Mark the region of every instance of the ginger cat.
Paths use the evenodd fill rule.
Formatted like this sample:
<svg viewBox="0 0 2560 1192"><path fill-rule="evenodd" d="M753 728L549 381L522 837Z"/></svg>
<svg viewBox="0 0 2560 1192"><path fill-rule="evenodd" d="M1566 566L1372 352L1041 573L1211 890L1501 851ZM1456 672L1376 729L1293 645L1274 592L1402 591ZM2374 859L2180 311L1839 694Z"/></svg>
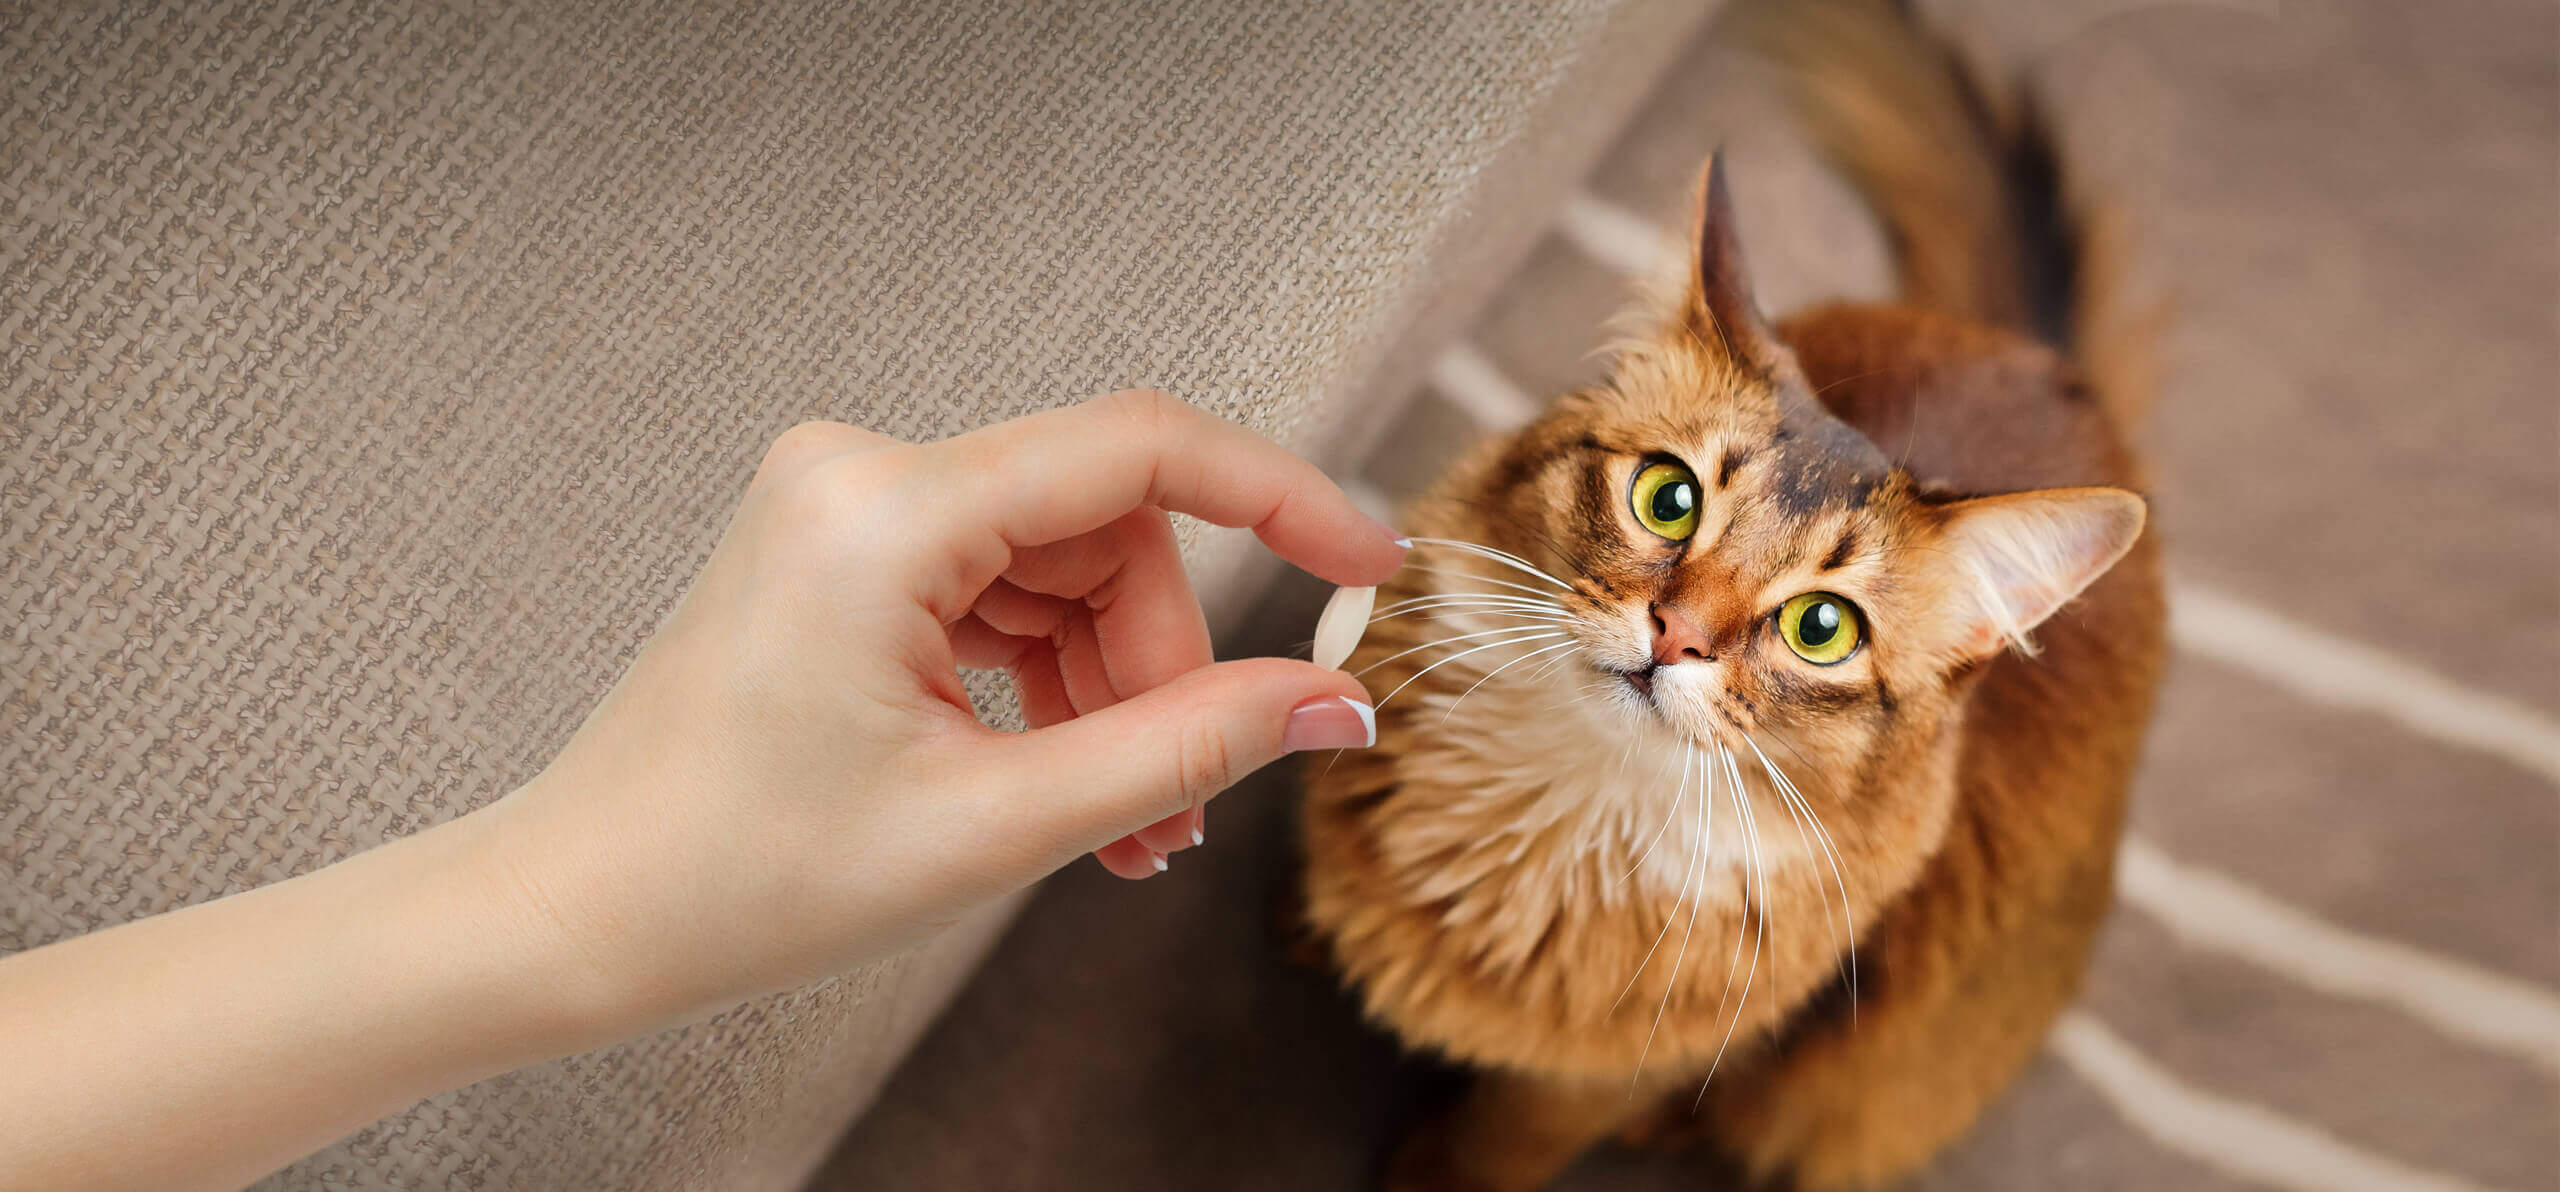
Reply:
<svg viewBox="0 0 2560 1192"><path fill-rule="evenodd" d="M2161 662L2164 615L2156 551L2124 433L2140 397L2106 327L2092 222L2061 209L2049 147L2033 119L2004 119L1900 4L1818 3L1789 34L1807 118L1894 233L1905 302L1819 309L1770 326L1754 306L1719 165L1704 176L1685 291L1617 353L1610 377L1467 455L1408 514L1422 550L1388 590L1353 666L1381 693L1378 749L1313 762L1304 812L1306 921L1371 1016L1406 1040L1474 1068L1474 1087L1448 1114L1403 1140L1387 1178L1396 1189L1534 1190L1602 1138L1696 1134L1759 1178L1818 1188L1870 1186L1904 1175L1962 1132L2018 1071L2073 995L2111 894L2114 849Z"/></svg>

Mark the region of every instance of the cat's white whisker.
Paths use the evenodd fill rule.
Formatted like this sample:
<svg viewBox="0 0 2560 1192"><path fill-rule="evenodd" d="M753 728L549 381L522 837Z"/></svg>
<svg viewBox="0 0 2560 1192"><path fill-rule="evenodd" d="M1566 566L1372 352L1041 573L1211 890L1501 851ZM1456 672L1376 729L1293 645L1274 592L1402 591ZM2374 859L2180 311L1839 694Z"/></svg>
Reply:
<svg viewBox="0 0 2560 1192"><path fill-rule="evenodd" d="M1426 650L1459 642L1502 635L1531 634L1537 636L1521 640L1535 640L1556 635L1561 632L1514 625L1495 629L1456 635L1423 643L1388 656L1353 673L1355 678L1397 660Z"/></svg>
<svg viewBox="0 0 2560 1192"><path fill-rule="evenodd" d="M1449 591L1443 590L1422 593L1393 602L1384 608L1391 610L1407 608L1418 605L1453 599L1467 599L1487 603L1503 603L1566 612L1565 606L1555 600L1504 592L1476 591Z"/></svg>
<svg viewBox="0 0 2560 1192"><path fill-rule="evenodd" d="M1580 643L1571 639L1562 642L1541 647L1502 664L1481 678L1458 697L1444 713L1443 722L1445 724L1465 698L1503 672L1528 660L1554 651L1576 649Z"/></svg>
<svg viewBox="0 0 2560 1192"><path fill-rule="evenodd" d="M1787 776L1748 734L1742 734L1746 744L1752 749L1781 795L1809 821L1839 891L1841 914L1847 937L1845 948L1835 937L1834 948L1845 960L1849 988L1851 1021L1854 1029L1858 1005L1857 942L1853 911L1835 845L1830 834L1810 802ZM1828 905L1826 900L1826 922L1828 926Z"/></svg>
<svg viewBox="0 0 2560 1192"><path fill-rule="evenodd" d="M1529 678L1532 682L1542 680L1556 669L1573 658L1575 654L1567 653L1552 658L1530 673Z"/></svg>
<svg viewBox="0 0 2560 1192"><path fill-rule="evenodd" d="M1525 557L1505 549L1469 540L1435 539L1420 539L1425 543L1455 548L1485 557L1535 567Z"/></svg>
<svg viewBox="0 0 2560 1192"><path fill-rule="evenodd" d="M1435 619L1455 619L1470 616L1501 617L1518 620L1533 620L1560 623L1571 623L1575 618L1560 612L1517 605L1494 604L1471 601L1454 601L1419 606L1372 618L1371 625L1385 620L1429 614L1440 614Z"/></svg>
<svg viewBox="0 0 2560 1192"><path fill-rule="evenodd" d="M1570 615L1562 611L1529 604L1500 602L1477 599L1448 599L1416 604L1374 615L1370 620L1370 624L1398 618L1436 612L1457 615L1475 611L1512 613L1558 620L1571 619Z"/></svg>
<svg viewBox="0 0 2560 1192"><path fill-rule="evenodd" d="M1375 707L1382 708L1399 693L1433 671L1450 663L1486 650L1567 635L1560 631L1532 631L1528 636L1494 642L1464 650L1433 662L1418 671L1378 701Z"/></svg>
<svg viewBox="0 0 2560 1192"><path fill-rule="evenodd" d="M1734 953L1729 963L1728 978L1724 988L1720 993L1718 1013L1720 1018L1725 1004L1732 992L1732 978L1740 969L1741 945L1745 934L1738 928ZM1751 892L1750 881L1751 872L1747 864L1747 854L1744 859L1746 863L1742 870L1744 912L1748 914L1748 904ZM1740 805L1741 793L1737 784L1731 793L1737 805L1736 818L1738 825L1744 812ZM1710 743L1720 758L1728 752L1719 739Z"/></svg>
<svg viewBox="0 0 2560 1192"><path fill-rule="evenodd" d="M1426 614L1421 619L1436 623L1446 621L1463 621L1471 619L1488 618L1516 622L1527 622L1555 626L1576 624L1575 619L1554 614L1502 608L1457 607L1420 610L1416 612Z"/></svg>
<svg viewBox="0 0 2560 1192"><path fill-rule="evenodd" d="M1787 813L1799 836L1799 841L1807 853L1829 857L1829 845L1807 821L1810 809L1803 801L1800 794L1747 733L1739 733L1760 764L1772 790L1781 800L1783 810ZM1828 891L1823 893L1823 909L1835 952L1839 945L1839 924L1831 918L1831 905Z"/></svg>
<svg viewBox="0 0 2560 1192"><path fill-rule="evenodd" d="M1477 543L1438 538L1414 537L1409 540L1417 545L1425 545L1457 550L1504 565L1545 580L1565 591L1577 595L1582 594L1570 584L1538 568L1516 555Z"/></svg>
<svg viewBox="0 0 2560 1192"><path fill-rule="evenodd" d="M1774 930L1770 889L1770 863L1764 854L1757 826L1757 810L1743 784L1736 759L1729 746L1719 742L1719 752L1728 773L1737 804L1741 808L1746 837L1756 869L1759 894L1758 929L1755 933L1755 961L1751 973L1747 973L1741 1004L1746 1007L1761 945ZM1773 943L1768 949L1775 979L1779 957Z"/></svg>
<svg viewBox="0 0 2560 1192"><path fill-rule="evenodd" d="M1661 828L1653 839L1638 857L1635 862L1613 885L1622 884L1630 878L1641 869L1663 837L1676 816L1681 806L1680 798L1675 797L1674 805L1667 811ZM1684 762L1683 777L1683 792L1685 792L1687 776L1687 768ZM1667 933L1668 919L1666 919L1665 932ZM1625 762L1622 756L1621 767ZM1621 1000L1625 997L1622 991ZM1632 978L1629 986L1632 987Z"/></svg>
<svg viewBox="0 0 2560 1192"><path fill-rule="evenodd" d="M1667 936L1672 920L1678 916L1680 902L1676 899L1674 906L1666 917L1664 925L1619 996L1612 1004L1611 1011L1613 1015L1634 987L1662 942ZM1665 830L1685 801L1686 797L1690 770L1688 760L1685 756L1682 760L1681 781L1676 791L1671 815L1666 817ZM1684 866L1683 877L1683 894L1687 887L1687 870Z"/></svg>
<svg viewBox="0 0 2560 1192"><path fill-rule="evenodd" d="M1636 738L1633 734L1628 734L1615 773L1623 774L1628 763L1632 759ZM1584 685L1582 691L1586 693L1613 685L1615 680L1601 679Z"/></svg>
<svg viewBox="0 0 2560 1192"><path fill-rule="evenodd" d="M1553 625L1566 625L1574 623L1572 618L1541 614L1495 610L1476 609L1440 613L1422 618L1434 622L1466 620L1481 617L1492 617L1543 623Z"/></svg>
<svg viewBox="0 0 2560 1192"><path fill-rule="evenodd" d="M1560 666L1573 658L1581 651L1577 648L1552 657L1528 673L1527 678L1533 683L1541 680Z"/></svg>
<svg viewBox="0 0 2560 1192"><path fill-rule="evenodd" d="M1535 598L1552 603L1552 599L1541 589L1471 572L1411 564L1407 564L1409 569L1437 575L1468 579L1529 594Z"/></svg>
<svg viewBox="0 0 2560 1192"><path fill-rule="evenodd" d="M1539 630L1526 626L1512 626L1503 629L1445 639L1420 646L1391 657L1355 673L1355 677L1396 658L1436 645L1445 645L1466 637L1486 636L1492 633L1523 633L1521 637L1507 639L1468 649L1426 665L1378 701L1372 708L1381 708L1398 693L1432 671L1452 661L1483 650L1567 635L1562 630ZM1327 776L1345 751L1336 750L1318 777Z"/></svg>
<svg viewBox="0 0 2560 1192"><path fill-rule="evenodd" d="M1769 769L1766 757L1761 755L1764 774L1770 781L1771 790L1780 798L1782 811L1787 815L1799 838L1799 844L1808 856L1821 856L1819 846L1806 825L1802 812L1790 794L1777 782L1775 772ZM1836 955L1839 945L1838 923L1831 915L1832 908L1829 891L1820 891L1817 882L1817 889L1821 896L1826 928Z"/></svg>
<svg viewBox="0 0 2560 1192"><path fill-rule="evenodd" d="M1498 619L1509 623L1496 628L1510 630L1530 630L1534 629L1567 630L1576 623L1571 619L1546 615L1493 610L1469 609L1422 618L1436 624L1442 622L1479 622L1483 619Z"/></svg>
<svg viewBox="0 0 2560 1192"><path fill-rule="evenodd" d="M1589 702L1593 693L1605 687L1606 683L1591 683L1582 686L1564 700L1544 706L1543 711L1554 711L1571 705ZM1621 758L1613 773L1623 774L1627 756L1623 751Z"/></svg>
<svg viewBox="0 0 2560 1192"><path fill-rule="evenodd" d="M1693 844L1692 874L1684 873L1683 883L1684 893L1691 894L1688 920L1657 1012L1636 1062L1630 1083L1631 1097L1640 1080L1642 1066L1676 989L1687 945L1693 933L1697 914L1703 902L1703 884L1708 853L1705 843L1704 777L1708 774L1697 750L1693 746L1688 749L1683 763L1684 787L1691 763L1698 763L1702 776L1702 796L1698 815L1699 841ZM1679 910L1675 902L1674 915ZM1697 888L1691 890L1693 880Z"/></svg>
<svg viewBox="0 0 2560 1192"><path fill-rule="evenodd" d="M1433 623L1479 619L1495 619L1511 622L1529 623L1516 626L1524 628L1539 625L1562 628L1576 623L1573 618L1550 614L1495 608L1459 608L1453 609L1426 610L1430 614L1420 618Z"/></svg>
<svg viewBox="0 0 2560 1192"><path fill-rule="evenodd" d="M1564 620L1572 615L1563 608L1507 598L1489 598L1473 596L1449 596L1411 602L1403 602L1385 611L1373 614L1368 623L1372 624L1397 617L1447 609L1504 611Z"/></svg>
<svg viewBox="0 0 2560 1192"><path fill-rule="evenodd" d="M1753 927L1752 961L1744 979L1743 992L1735 1005L1733 1017L1693 1103L1693 1113L1701 1103L1746 1010L1769 925L1765 872L1761 866L1756 827L1747 794L1742 787L1739 772L1729 748L1719 740L1715 746L1731 787L1738 816L1745 833L1747 853L1744 880L1744 925ZM1755 918L1751 893L1757 883L1759 907ZM1737 929L1736 952L1739 956L1741 935ZM1731 969L1726 987L1730 989Z"/></svg>

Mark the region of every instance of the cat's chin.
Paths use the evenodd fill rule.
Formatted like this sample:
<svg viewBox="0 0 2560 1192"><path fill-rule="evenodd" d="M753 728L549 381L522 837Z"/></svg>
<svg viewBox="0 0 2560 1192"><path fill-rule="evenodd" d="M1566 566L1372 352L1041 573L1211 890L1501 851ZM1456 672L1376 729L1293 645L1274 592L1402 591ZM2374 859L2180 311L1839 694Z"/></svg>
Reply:
<svg viewBox="0 0 2560 1192"><path fill-rule="evenodd" d="M1639 733L1649 730L1667 732L1681 741L1710 746L1717 743L1711 735L1703 734L1688 724L1662 699L1665 694L1659 684L1664 668L1656 663L1633 669L1599 663L1595 668L1609 683L1607 703L1620 710Z"/></svg>

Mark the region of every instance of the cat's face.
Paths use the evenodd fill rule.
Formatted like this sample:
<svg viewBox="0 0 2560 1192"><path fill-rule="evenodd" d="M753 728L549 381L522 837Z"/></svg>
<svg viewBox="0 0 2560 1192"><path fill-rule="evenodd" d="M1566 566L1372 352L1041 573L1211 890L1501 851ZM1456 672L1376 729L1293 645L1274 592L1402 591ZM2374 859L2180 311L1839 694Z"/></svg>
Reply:
<svg viewBox="0 0 2560 1192"><path fill-rule="evenodd" d="M1514 439L1468 504L1491 546L1517 553L1574 588L1573 595L1552 589L1579 666L1557 668L1581 695L1609 705L1633 727L1659 728L1698 743L1720 742L1749 759L1751 745L1831 758L1868 756L1895 717L1924 712L1963 657L1964 618L1945 615L1948 590L1929 512L1910 484L1871 443L1777 383L1677 356L1625 360L1613 384L1568 397Z"/></svg>
<svg viewBox="0 0 2560 1192"><path fill-rule="evenodd" d="M1969 499L1924 493L1878 447L1822 407L1751 305L1719 189L1710 181L1699 237L1699 265L1679 309L1654 334L1623 346L1609 382L1567 397L1464 473L1454 497L1477 540L1527 559L1557 582L1528 584L1556 606L1544 614L1577 665L1544 671L1612 709L1632 731L1659 731L1751 759L1755 749L1833 775L1875 765L1894 731L1939 724L1971 664L2012 643L2106 569L2140 533L2142 502L2116 489L2070 489Z"/></svg>

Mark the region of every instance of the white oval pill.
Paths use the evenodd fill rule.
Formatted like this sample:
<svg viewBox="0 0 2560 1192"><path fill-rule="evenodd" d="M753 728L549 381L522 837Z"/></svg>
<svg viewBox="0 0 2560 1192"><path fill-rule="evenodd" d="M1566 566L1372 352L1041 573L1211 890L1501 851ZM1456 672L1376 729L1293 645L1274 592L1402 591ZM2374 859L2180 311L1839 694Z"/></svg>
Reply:
<svg viewBox="0 0 2560 1192"><path fill-rule="evenodd" d="M1320 617L1314 636L1312 659L1318 665L1329 669L1341 667L1349 658L1363 637L1374 606L1376 589L1372 587L1343 587L1334 593Z"/></svg>

